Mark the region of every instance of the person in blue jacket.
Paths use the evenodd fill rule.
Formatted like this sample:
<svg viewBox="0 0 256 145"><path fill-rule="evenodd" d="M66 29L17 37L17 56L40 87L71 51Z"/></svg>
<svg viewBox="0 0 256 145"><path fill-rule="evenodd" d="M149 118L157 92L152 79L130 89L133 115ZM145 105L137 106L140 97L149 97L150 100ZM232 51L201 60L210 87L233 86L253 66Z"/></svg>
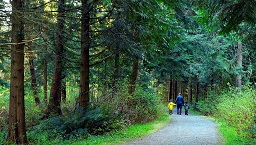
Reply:
<svg viewBox="0 0 256 145"><path fill-rule="evenodd" d="M180 92L176 99L177 110L177 114L181 115L182 113L182 107L184 104L184 100L182 95L181 94Z"/></svg>

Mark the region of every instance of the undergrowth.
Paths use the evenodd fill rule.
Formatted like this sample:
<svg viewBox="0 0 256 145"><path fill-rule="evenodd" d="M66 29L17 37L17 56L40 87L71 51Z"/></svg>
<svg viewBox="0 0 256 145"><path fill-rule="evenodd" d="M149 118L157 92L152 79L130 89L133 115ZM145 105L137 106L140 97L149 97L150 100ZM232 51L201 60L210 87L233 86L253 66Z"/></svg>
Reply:
<svg viewBox="0 0 256 145"><path fill-rule="evenodd" d="M157 131L164 126L169 123L170 123L170 116L169 114L165 112L166 107L164 106L162 106L160 110L164 111L160 113L158 118L156 118L156 120L152 122L140 124L135 124L128 127L122 130L115 131L107 133L102 136L90 136L88 139L84 140L77 140L76 142L72 142L68 141L62 144L66 144L68 143L74 145L82 145L80 144L87 145L99 145L116 144L120 144L140 137Z"/></svg>
<svg viewBox="0 0 256 145"><path fill-rule="evenodd" d="M33 144L41 144L39 143L50 141L48 140L54 141L55 139L62 140L67 140L71 139L82 138L86 139L88 136L95 135L101 135L104 133L117 129L117 130L121 128L122 127L122 123L118 121L116 117L115 116L111 116L108 114L102 114L101 108L91 109L87 110L86 114L85 115L83 109L77 108L75 112L70 112L70 114L66 116L58 116L47 119L40 123L39 125L29 128L28 133L28 138L30 143ZM40 134L40 136L37 135Z"/></svg>
<svg viewBox="0 0 256 145"><path fill-rule="evenodd" d="M103 136L109 136L109 140L112 141L110 136L120 136L117 134L122 134L118 140L124 140L121 138L127 134L121 132L131 125L139 123L145 123L150 122L162 115L164 111L161 108L161 97L153 91L148 91L139 87L133 95L128 94L125 88L121 89L113 94L113 91L106 91L95 101L91 101L90 108L84 113L83 109L75 106L75 99L67 97L67 101L62 106L63 115L59 116L51 117L45 120L41 120L45 108L45 104L43 104L36 106L31 92L27 91L25 98L26 120L28 144L70 144L78 142L82 140L86 141L94 140L96 138ZM1 106L0 111L0 144L5 144L7 137L8 110L9 92L8 88L0 88L0 92L1 98L0 102ZM135 137L137 132L141 135L152 129L152 126L142 126L142 130L146 131L139 132L134 130L133 135L128 135L131 137ZM44 94L40 94L41 98ZM70 94L67 96L75 96Z"/></svg>
<svg viewBox="0 0 256 145"><path fill-rule="evenodd" d="M229 90L219 91L214 91L208 94L207 98L198 102L198 108L203 114L207 115L211 115L215 117L219 121L220 125L220 130L224 137L225 144L255 144L256 131L255 127L256 113L256 91L250 87L245 87L241 89L233 88L229 88Z"/></svg>

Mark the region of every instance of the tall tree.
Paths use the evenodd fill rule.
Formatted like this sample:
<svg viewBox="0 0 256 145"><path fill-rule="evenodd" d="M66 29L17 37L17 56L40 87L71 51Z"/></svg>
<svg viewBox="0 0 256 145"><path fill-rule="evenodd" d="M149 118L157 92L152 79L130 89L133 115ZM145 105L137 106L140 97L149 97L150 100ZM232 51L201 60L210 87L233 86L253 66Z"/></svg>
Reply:
<svg viewBox="0 0 256 145"><path fill-rule="evenodd" d="M12 12L11 17L12 27L11 42L12 40L11 53L11 82L10 95L9 114L8 123L9 121L8 128L8 140L12 141L18 144L23 144L27 143L26 131L25 118L24 94L24 39L24 24L23 20L24 12L23 10L24 6L24 1L22 0L13 0L11 4L12 4Z"/></svg>
<svg viewBox="0 0 256 145"><path fill-rule="evenodd" d="M48 83L48 79L47 81L48 78L47 75L48 69L47 65L48 59L47 61L47 56L44 56L43 72L43 81L44 79L43 84L44 95L44 99L43 99L45 104L47 104L47 100L48 96L47 97L47 92L48 88L47 90ZM47 49L46 50L47 52Z"/></svg>
<svg viewBox="0 0 256 145"><path fill-rule="evenodd" d="M32 48L32 42L29 42L28 45L28 50L30 53L28 57L29 57L29 65L30 69L31 81L31 85L35 101L36 105L39 105L40 104L40 100L38 94L38 86L36 72L34 61L34 54Z"/></svg>
<svg viewBox="0 0 256 145"><path fill-rule="evenodd" d="M237 58L238 72L238 74L236 80L237 87L241 88L242 84L242 43L240 40L238 43Z"/></svg>
<svg viewBox="0 0 256 145"><path fill-rule="evenodd" d="M139 61L138 57L135 57L135 60L133 62L132 69L129 82L129 88L128 93L131 94L134 92L136 87L135 87L138 76L139 70Z"/></svg>
<svg viewBox="0 0 256 145"><path fill-rule="evenodd" d="M29 41L26 46L27 47L29 64L30 71L31 83L31 88L33 92L34 98L36 105L38 105L40 104L40 100L38 94L38 84L36 72L36 67L34 61L36 57L35 57L36 55L34 51L35 51L33 47L33 40L32 40L35 35L32 33L36 32L32 30L37 26L32 22L34 21L26 21L25 24L25 30L27 33L25 35L25 39ZM32 2L32 0L27 0L26 3L25 7L28 9L30 9L34 6ZM29 19L33 18L33 13L31 13L26 15L25 19L29 20Z"/></svg>
<svg viewBox="0 0 256 145"><path fill-rule="evenodd" d="M52 85L50 93L50 99L48 105L48 107L45 113L46 116L45 117L49 116L51 114L60 115L62 114L61 109L61 87L62 79L66 76L63 76L64 62L64 58L63 60L64 54L64 44L63 37L64 33L65 13L65 0L59 0L58 2L58 6L57 25L57 32L56 30L57 35L56 44L56 48L54 62L54 68L52 80Z"/></svg>
<svg viewBox="0 0 256 145"><path fill-rule="evenodd" d="M79 106L83 107L85 110L88 106L89 102L89 57L90 39L90 12L92 8L92 4L89 3L89 0L82 0L82 4L81 11L82 15L81 20L81 57L80 76L80 83L79 102Z"/></svg>

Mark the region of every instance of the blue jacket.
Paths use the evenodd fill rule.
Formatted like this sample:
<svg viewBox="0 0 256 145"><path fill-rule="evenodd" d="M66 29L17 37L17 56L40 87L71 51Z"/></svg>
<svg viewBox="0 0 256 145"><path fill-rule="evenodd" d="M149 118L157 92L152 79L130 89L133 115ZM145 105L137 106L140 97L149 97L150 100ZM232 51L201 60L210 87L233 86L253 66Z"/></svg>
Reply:
<svg viewBox="0 0 256 145"><path fill-rule="evenodd" d="M188 104L184 104L184 106L185 110L189 110L189 108L190 108Z"/></svg>
<svg viewBox="0 0 256 145"><path fill-rule="evenodd" d="M183 105L184 104L184 100L182 96L180 94L176 99L176 104L179 105Z"/></svg>

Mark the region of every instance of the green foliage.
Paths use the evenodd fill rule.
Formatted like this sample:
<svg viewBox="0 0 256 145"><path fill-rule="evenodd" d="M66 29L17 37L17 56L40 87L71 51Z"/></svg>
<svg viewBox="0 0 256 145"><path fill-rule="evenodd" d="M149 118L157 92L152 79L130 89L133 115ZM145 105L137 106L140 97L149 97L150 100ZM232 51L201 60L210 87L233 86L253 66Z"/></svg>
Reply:
<svg viewBox="0 0 256 145"><path fill-rule="evenodd" d="M252 134L253 138L254 138L256 137L256 123L254 123L254 125L248 130L246 131ZM253 142L253 144L256 144L256 140L254 139Z"/></svg>
<svg viewBox="0 0 256 145"><path fill-rule="evenodd" d="M200 8L201 13L203 13L201 20L206 20L203 22L208 22L204 24L206 24L220 28L222 32L227 33L233 30L238 30L241 25L240 24L242 23L255 24L255 16L256 18L255 12L256 10L254 6L256 2L254 1L246 1L242 0L228 1L223 0L217 1L213 1L197 0L193 2L197 7L201 7Z"/></svg>
<svg viewBox="0 0 256 145"><path fill-rule="evenodd" d="M158 96L154 93L150 92L146 92L141 88L139 88L135 93L135 95L131 98L131 102L133 102L132 107L134 108L132 109L134 112L134 121L139 123L152 121L153 120L157 117L158 114L159 104L161 104L160 96Z"/></svg>
<svg viewBox="0 0 256 145"><path fill-rule="evenodd" d="M9 103L9 89L3 86L0 86L0 144L4 143L7 137L7 132L8 112L9 108L8 105L9 107L8 101Z"/></svg>
<svg viewBox="0 0 256 145"><path fill-rule="evenodd" d="M159 130L162 127L170 123L170 116L165 112L166 106L161 105L160 110L164 111L160 113L161 115L154 121L149 123L137 124L132 125L122 130L115 131L107 133L102 136L91 136L85 140L81 140L68 144L77 145L81 145L79 144L88 145L95 145L114 144L120 144L124 142L128 141L135 138L139 138L140 137Z"/></svg>
<svg viewBox="0 0 256 145"><path fill-rule="evenodd" d="M5 135L6 137L5 130L4 132L1 128L0 131L0 142L1 144L5 142Z"/></svg>
<svg viewBox="0 0 256 145"><path fill-rule="evenodd" d="M0 78L0 86L10 87L10 85L7 81L3 80Z"/></svg>
<svg viewBox="0 0 256 145"><path fill-rule="evenodd" d="M203 100L199 100L196 105L196 109L197 109L202 113L205 115L213 115L214 111L215 111L218 104L219 104L219 100L218 100L219 98L215 96L215 93L217 92L211 92L211 94L208 94L207 98L206 98ZM199 98L201 98L200 96Z"/></svg>
<svg viewBox="0 0 256 145"><path fill-rule="evenodd" d="M28 138L33 142L40 142L46 140L53 140L56 138L63 140L75 138L86 138L91 135L99 135L108 132L112 130L117 129L120 127L119 123L115 119L115 117L108 115L102 114L102 112L100 108L92 109L87 110L86 115L84 112L81 108L76 108L76 110L74 113L70 112L69 115L65 116L59 116L53 117L43 121L43 122L36 126L29 128L28 134ZM42 134L42 136L38 136L38 134Z"/></svg>
<svg viewBox="0 0 256 145"><path fill-rule="evenodd" d="M241 89L236 89L230 88L229 90L221 91L213 91L209 93L206 99L198 102L197 108L205 114L209 114L213 115L220 120L224 121L225 126L222 132L226 134L224 136L229 143L231 140L235 140L241 143L246 140L249 142L253 141L253 135L255 138L255 130L256 108L256 92L250 87L244 87ZM231 135L227 134L227 130ZM234 136L231 139L230 136Z"/></svg>
<svg viewBox="0 0 256 145"><path fill-rule="evenodd" d="M245 130L247 130L254 125L254 121L256 117L256 111L255 113L256 107L256 98L255 91L251 89L247 88L246 89L242 91L234 89L235 90L230 90L227 94L223 94L220 98L220 102L217 107L216 110L217 108L215 115L220 118L222 118L226 120L231 124L229 125L236 127L237 132L241 135L245 135L246 137L246 133Z"/></svg>
<svg viewBox="0 0 256 145"><path fill-rule="evenodd" d="M9 103L9 89L3 86L0 86L0 132L5 126L6 128L8 115L9 106L8 101Z"/></svg>
<svg viewBox="0 0 256 145"><path fill-rule="evenodd" d="M218 128L221 133L224 143L224 144L229 145L254 145L256 143L255 139L248 139L238 134L236 128L232 126L230 126L229 122L223 119L219 118L216 121L218 125Z"/></svg>
<svg viewBox="0 0 256 145"><path fill-rule="evenodd" d="M103 111L106 112L111 115L112 114L116 114L116 115L118 119L126 124L139 123L148 122L154 120L159 114L159 106L161 103L161 96L157 95L157 93L151 89L146 88L144 83L143 85L142 83L143 87L137 86L135 91L133 95L130 95L127 90L126 85L118 85L120 86L124 86L117 91L113 92L110 90L108 91L104 90L103 94L98 98L98 102L94 104L96 105L100 105L101 106Z"/></svg>

